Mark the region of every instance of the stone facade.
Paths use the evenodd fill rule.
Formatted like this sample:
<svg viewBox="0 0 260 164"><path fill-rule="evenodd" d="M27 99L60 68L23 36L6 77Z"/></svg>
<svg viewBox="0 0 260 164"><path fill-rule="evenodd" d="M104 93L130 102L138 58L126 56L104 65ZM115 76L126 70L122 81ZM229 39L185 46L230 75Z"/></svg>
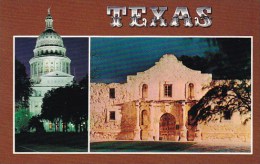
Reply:
<svg viewBox="0 0 260 164"><path fill-rule="evenodd" d="M194 134L190 136L191 138L197 135L197 139L200 140L206 141L210 141L214 140L215 142L219 141L232 142L236 142L240 141L245 142L251 142L251 121L249 121L245 122L246 119L251 117L251 112L247 113L248 114L241 115L238 111L234 111L230 116L230 118L225 118L224 114L223 113L219 115L215 115L215 119L205 123L206 122L200 122L196 128L192 131L190 131Z"/></svg>
<svg viewBox="0 0 260 164"><path fill-rule="evenodd" d="M235 140L250 141L250 124L244 125L239 121L240 115L234 114L231 120L224 120L216 122L210 122L207 124L200 124L196 127L188 126L188 112L192 106L198 102L207 91L202 87L212 82L212 75L202 73L199 71L192 70L183 65L174 55L166 54L151 68L143 72L139 72L135 75L127 76L127 82L123 84L115 83L108 84L100 83L90 83L90 133L91 141L112 140L153 140L157 141L161 140L180 141L222 140Z"/></svg>

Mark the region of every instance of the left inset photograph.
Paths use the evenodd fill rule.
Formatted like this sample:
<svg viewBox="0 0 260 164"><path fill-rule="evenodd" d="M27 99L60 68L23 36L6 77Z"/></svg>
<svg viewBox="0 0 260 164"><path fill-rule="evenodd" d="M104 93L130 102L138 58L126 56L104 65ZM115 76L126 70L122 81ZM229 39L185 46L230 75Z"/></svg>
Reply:
<svg viewBox="0 0 260 164"><path fill-rule="evenodd" d="M45 28L39 36L14 36L14 112L14 153L25 152L88 152L88 71L89 37L61 37L54 29L52 16L49 9L45 20L46 24Z"/></svg>

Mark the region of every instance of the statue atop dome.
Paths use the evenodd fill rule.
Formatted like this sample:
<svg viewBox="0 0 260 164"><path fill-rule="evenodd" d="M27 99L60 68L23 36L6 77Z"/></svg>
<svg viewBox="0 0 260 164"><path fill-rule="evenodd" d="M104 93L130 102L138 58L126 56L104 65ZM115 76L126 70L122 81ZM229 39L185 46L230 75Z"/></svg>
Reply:
<svg viewBox="0 0 260 164"><path fill-rule="evenodd" d="M50 8L48 8L48 14L45 20L46 24L46 29L45 27L46 30L50 29L54 30L53 27L53 20L50 12Z"/></svg>
<svg viewBox="0 0 260 164"><path fill-rule="evenodd" d="M49 6L48 11L48 15L50 15L50 10L51 8Z"/></svg>
<svg viewBox="0 0 260 164"><path fill-rule="evenodd" d="M48 8L47 13L48 11L48 14L45 19L46 25L45 30L41 33L37 39L34 51L33 50L34 54L35 57L54 56L66 57L66 49L64 46L63 41L59 34L53 29L53 19L51 15L50 10L52 8Z"/></svg>

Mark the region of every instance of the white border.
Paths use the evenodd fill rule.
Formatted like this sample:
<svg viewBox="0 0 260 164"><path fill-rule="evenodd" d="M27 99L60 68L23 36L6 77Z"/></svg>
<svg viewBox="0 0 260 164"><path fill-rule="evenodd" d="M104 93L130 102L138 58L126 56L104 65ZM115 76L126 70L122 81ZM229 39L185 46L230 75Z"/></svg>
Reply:
<svg viewBox="0 0 260 164"><path fill-rule="evenodd" d="M107 36L101 35L63 35L60 37L65 38L88 38L89 44L88 51L88 77L89 75L88 82L89 82L88 89L88 152L15 152L15 97L15 38L36 38L39 36L37 35L14 35L13 38L13 154L68 154L199 154L197 155L204 154L229 155L252 155L253 153L253 107L254 109L253 102L253 36L156 36L150 35L144 36L136 35L126 36L128 35L123 36L105 35ZM90 152L90 81L91 73L90 69L91 51L91 39L93 38L250 38L251 40L251 95L252 93L251 100L251 135L251 152Z"/></svg>

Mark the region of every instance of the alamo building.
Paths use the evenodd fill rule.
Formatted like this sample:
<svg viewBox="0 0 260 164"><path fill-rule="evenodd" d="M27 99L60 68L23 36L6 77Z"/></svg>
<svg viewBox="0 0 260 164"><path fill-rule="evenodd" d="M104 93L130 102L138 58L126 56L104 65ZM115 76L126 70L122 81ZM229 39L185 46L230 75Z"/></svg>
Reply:
<svg viewBox="0 0 260 164"><path fill-rule="evenodd" d="M251 123L243 124L243 118L238 112L231 115L233 116L225 116L224 120L216 122L200 123L196 127L188 125L188 113L192 106L196 104L205 94L208 91L201 89L212 81L212 74L201 73L201 71L193 70L185 66L172 54L164 54L161 58L154 66L143 72L139 72L135 75L128 75L126 83L112 83L108 84L102 83L90 83L90 134L91 142L98 141L121 140L143 140L158 141L162 140L173 141L234 141L251 142Z"/></svg>

